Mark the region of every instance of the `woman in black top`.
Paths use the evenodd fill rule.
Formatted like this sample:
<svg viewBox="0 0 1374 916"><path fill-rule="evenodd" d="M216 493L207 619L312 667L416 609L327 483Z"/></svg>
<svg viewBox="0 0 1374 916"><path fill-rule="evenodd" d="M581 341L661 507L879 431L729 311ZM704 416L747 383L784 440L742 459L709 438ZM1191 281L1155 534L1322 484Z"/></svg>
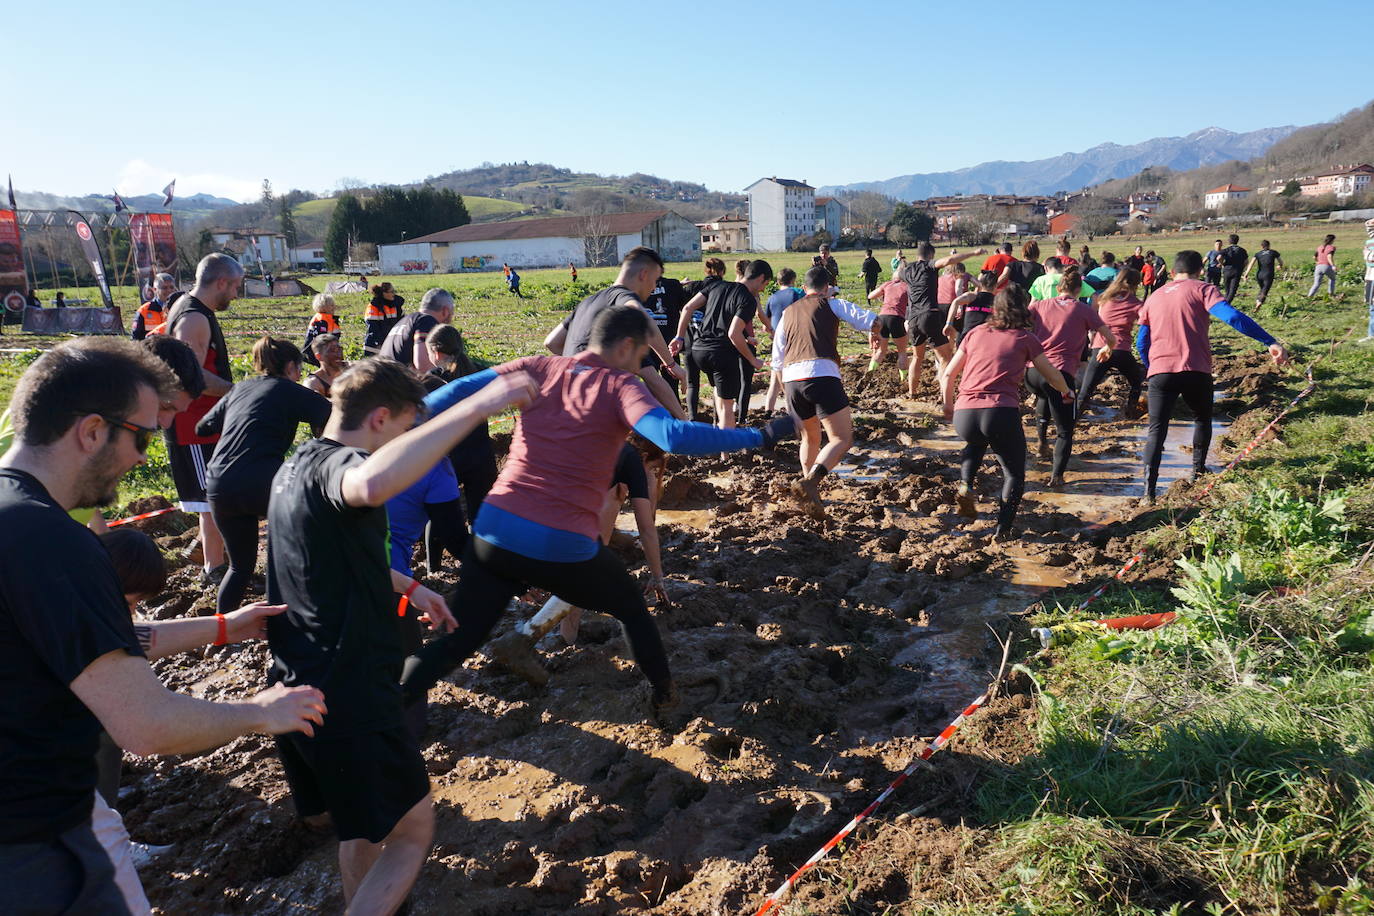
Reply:
<svg viewBox="0 0 1374 916"><path fill-rule="evenodd" d="M498 469L487 423L485 419L449 453L449 458L463 493L468 522L475 518L478 510L498 477ZM479 371L469 357L460 331L452 325L438 325L424 341L435 365L421 380L428 391L433 391L452 381ZM427 555L431 569L436 569L440 552L437 544L431 541L427 545Z"/></svg>
<svg viewBox="0 0 1374 916"><path fill-rule="evenodd" d="M403 315L404 297L397 294L389 281L372 286L372 297L366 310L364 318L366 329L363 345L364 353L369 356L376 355L391 329L396 325Z"/></svg>
<svg viewBox="0 0 1374 916"><path fill-rule="evenodd" d="M976 289L971 289L957 297L951 305L944 330L947 337L954 336L948 332L958 330L956 345L962 344L963 340L972 329L985 322L991 315L998 275L990 271L980 271Z"/></svg>
<svg viewBox="0 0 1374 916"><path fill-rule="evenodd" d="M228 557L228 570L219 587L217 605L219 614L238 608L257 562L259 523L267 514L272 480L292 445L298 424L306 422L318 433L330 417L330 402L299 383L302 354L293 343L264 336L252 348L253 365L263 375L239 383L197 423L197 435L221 435L207 470L207 492L213 517L223 536Z"/></svg>

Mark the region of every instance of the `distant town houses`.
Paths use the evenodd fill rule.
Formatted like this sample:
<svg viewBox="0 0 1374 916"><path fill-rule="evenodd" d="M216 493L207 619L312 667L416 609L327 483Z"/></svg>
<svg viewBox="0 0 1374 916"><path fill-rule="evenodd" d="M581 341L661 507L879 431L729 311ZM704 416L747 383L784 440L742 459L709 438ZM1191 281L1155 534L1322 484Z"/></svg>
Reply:
<svg viewBox="0 0 1374 916"><path fill-rule="evenodd" d="M701 234L701 251L706 252L716 252L723 253L749 250L749 222L748 217L737 212L726 213L706 222L697 224Z"/></svg>
<svg viewBox="0 0 1374 916"><path fill-rule="evenodd" d="M1204 208L1211 210L1217 210L1231 201L1245 200L1251 196L1253 189L1228 183L1204 192Z"/></svg>
<svg viewBox="0 0 1374 916"><path fill-rule="evenodd" d="M1339 164L1322 173L1276 179L1256 189L1258 194L1278 194L1286 192L1295 183L1300 196L1313 198L1331 195L1340 201L1374 189L1374 165L1363 164Z"/></svg>

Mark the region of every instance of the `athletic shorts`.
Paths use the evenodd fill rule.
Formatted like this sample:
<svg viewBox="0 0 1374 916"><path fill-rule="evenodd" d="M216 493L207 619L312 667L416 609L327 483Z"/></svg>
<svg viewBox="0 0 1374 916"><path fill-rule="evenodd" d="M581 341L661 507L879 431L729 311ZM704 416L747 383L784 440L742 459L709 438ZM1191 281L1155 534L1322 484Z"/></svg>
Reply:
<svg viewBox="0 0 1374 916"><path fill-rule="evenodd" d="M908 336L905 317L898 315L879 315L876 326L881 337L891 339L898 339Z"/></svg>
<svg viewBox="0 0 1374 916"><path fill-rule="evenodd" d="M823 418L833 415L849 407L850 403L840 379L827 376L786 382L784 386L788 411L801 420L810 419L818 415Z"/></svg>
<svg viewBox="0 0 1374 916"><path fill-rule="evenodd" d="M181 510L185 512L201 513L211 511L206 490L207 470L215 444L172 445L168 443L168 455L170 468Z"/></svg>
<svg viewBox="0 0 1374 916"><path fill-rule="evenodd" d="M699 368L706 373L717 397L726 400L736 400L741 395L743 372L747 367L743 367L743 358L733 347L730 350L693 350L693 356Z"/></svg>
<svg viewBox="0 0 1374 916"><path fill-rule="evenodd" d="M89 916L130 913L125 900L115 881L115 869L109 856L96 838L90 820L70 828L51 841L0 844L0 886L4 886L4 913L59 913Z"/></svg>
<svg viewBox="0 0 1374 916"><path fill-rule="evenodd" d="M906 329L910 337L912 346L918 346L928 343L937 347L945 344L949 341L943 331L946 318L946 312L938 310L927 310L917 313L908 315L906 322Z"/></svg>
<svg viewBox="0 0 1374 916"><path fill-rule="evenodd" d="M338 840L363 839L377 844L389 835L404 815L429 793L429 779L420 750L405 725L399 724L385 729L334 738L316 739L296 733L276 737L278 750L298 813L303 817L329 812Z"/></svg>

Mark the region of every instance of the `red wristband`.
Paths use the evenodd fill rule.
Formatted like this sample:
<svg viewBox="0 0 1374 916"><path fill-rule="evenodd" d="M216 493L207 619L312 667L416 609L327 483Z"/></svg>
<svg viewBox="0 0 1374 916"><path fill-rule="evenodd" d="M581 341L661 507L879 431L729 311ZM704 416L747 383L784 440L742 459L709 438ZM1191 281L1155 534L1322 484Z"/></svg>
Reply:
<svg viewBox="0 0 1374 916"><path fill-rule="evenodd" d="M397 612L399 617L405 617L410 601L411 595L419 588L421 583L417 579L413 579L411 585L402 596L398 604L398 608Z"/></svg>
<svg viewBox="0 0 1374 916"><path fill-rule="evenodd" d="M225 616L217 613L215 616L218 624L217 637L213 644L216 646L222 646L227 644L227 622Z"/></svg>

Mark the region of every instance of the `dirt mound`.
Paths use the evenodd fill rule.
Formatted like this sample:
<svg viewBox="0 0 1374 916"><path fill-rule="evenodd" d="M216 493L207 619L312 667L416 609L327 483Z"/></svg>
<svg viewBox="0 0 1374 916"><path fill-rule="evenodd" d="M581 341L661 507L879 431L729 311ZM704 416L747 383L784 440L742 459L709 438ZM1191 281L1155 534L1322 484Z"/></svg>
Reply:
<svg viewBox="0 0 1374 916"><path fill-rule="evenodd" d="M1046 465L1034 464L1016 542L992 542L996 463L990 456L978 483L980 518L969 522L953 512L959 443L926 406L895 398L896 373L887 367L864 383L846 368L859 409L853 455L823 482L824 515L811 514L789 492L797 467L795 447L730 457L671 458L660 525L671 606L655 612L684 698L684 711L666 730L648 720L648 693L613 620L589 613L576 646L550 635L541 646L552 679L536 689L478 655L432 692L424 750L437 806L436 844L412 895L412 913L492 913L736 913L750 908L876 795L987 682L1001 654L992 632L1050 587L1108 575L1135 549L1132 498L1128 483L1137 475L1140 429L1107 416L1088 425L1066 492L1045 489ZM333 840L297 823L270 740L246 737L201 757L128 763L119 805L135 840L174 847L142 872L152 902L169 913L285 913L341 911ZM1020 687L972 719L950 747L894 796L884 816L918 812L865 835L873 845L843 861L843 881L805 880L797 898L816 912L844 912L842 883L853 880L866 907L915 900L970 900L994 877L981 860L985 835L968 826L981 773L1028 751L1033 704ZM241 696L262 687L266 651L254 645L205 650L156 664L171 686L207 697ZM189 564L150 606L157 619L205 612L214 602ZM164 535L163 548L180 557L195 533ZM536 608L523 600L498 626L496 637ZM442 592L456 581L451 569L426 580Z"/></svg>

